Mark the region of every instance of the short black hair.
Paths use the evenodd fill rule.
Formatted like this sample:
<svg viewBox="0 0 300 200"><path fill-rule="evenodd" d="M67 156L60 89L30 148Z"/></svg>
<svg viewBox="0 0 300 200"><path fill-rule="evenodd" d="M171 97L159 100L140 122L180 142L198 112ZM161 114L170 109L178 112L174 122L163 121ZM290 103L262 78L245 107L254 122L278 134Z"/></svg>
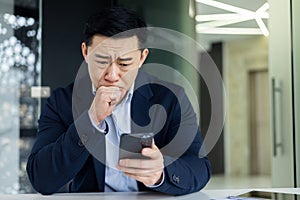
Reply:
<svg viewBox="0 0 300 200"><path fill-rule="evenodd" d="M139 45L141 48L141 44L145 42L146 38L146 32L145 27L147 27L146 22L135 12L131 10L127 9L123 7L115 6L116 7L105 8L94 14L89 17L85 25L84 34L84 41L87 46L91 45L93 36L99 34L104 36L111 37L119 33L120 37L130 37L136 35L139 41ZM136 28L136 31L128 31ZM127 31L125 35L120 34Z"/></svg>

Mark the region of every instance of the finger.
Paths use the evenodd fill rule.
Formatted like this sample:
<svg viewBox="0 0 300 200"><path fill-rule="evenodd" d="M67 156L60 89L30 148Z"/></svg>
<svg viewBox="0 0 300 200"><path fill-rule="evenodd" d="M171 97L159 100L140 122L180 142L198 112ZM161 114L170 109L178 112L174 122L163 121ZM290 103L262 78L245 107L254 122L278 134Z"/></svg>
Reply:
<svg viewBox="0 0 300 200"><path fill-rule="evenodd" d="M125 175L131 178L143 183L147 181L148 177L143 177L132 174L125 173Z"/></svg>
<svg viewBox="0 0 300 200"><path fill-rule="evenodd" d="M110 103L108 103L112 106L116 105L117 103L121 101L124 96L119 88L118 87L116 91L115 89L107 91L110 99Z"/></svg>
<svg viewBox="0 0 300 200"><path fill-rule="evenodd" d="M121 89L119 87L113 86L101 86L96 90L99 91L110 91L111 92L118 91Z"/></svg>
<svg viewBox="0 0 300 200"><path fill-rule="evenodd" d="M115 100L111 100L111 98L109 104L108 102L109 106L114 107L117 103L119 101Z"/></svg>
<svg viewBox="0 0 300 200"><path fill-rule="evenodd" d="M113 106L117 104L120 101L121 97L121 92L118 88L118 90L113 89L101 88L96 94L100 100L100 102L107 103L109 107L110 106Z"/></svg>
<svg viewBox="0 0 300 200"><path fill-rule="evenodd" d="M133 174L129 174L125 173L126 176L127 174L127 176L136 180L143 183L144 185L149 186L154 185L156 184L159 179L160 181L161 174L156 174L152 176L148 177L140 176Z"/></svg>
<svg viewBox="0 0 300 200"><path fill-rule="evenodd" d="M143 148L141 153L142 153L143 156L149 157L149 158L154 160L158 159L162 159L163 156L162 155L160 151L156 146L152 146L152 148Z"/></svg>
<svg viewBox="0 0 300 200"><path fill-rule="evenodd" d="M122 166L118 164L117 164L116 168L124 172L130 173L134 173L145 174L150 173L150 174L158 171L162 171L163 169L163 167L162 166L158 166L158 165L154 167L148 168L150 167L144 168L140 168L139 166L137 167L130 167Z"/></svg>
<svg viewBox="0 0 300 200"><path fill-rule="evenodd" d="M117 166L117 170L118 169L123 172L125 173L138 175L139 176L150 177L154 175L152 174L162 171L161 169L145 169L133 168L129 168Z"/></svg>
<svg viewBox="0 0 300 200"><path fill-rule="evenodd" d="M118 102L121 98L121 91L112 91L111 93L110 91L110 96L109 96L111 100L111 102Z"/></svg>
<svg viewBox="0 0 300 200"><path fill-rule="evenodd" d="M118 87L114 86L101 86L97 91L97 93L106 94L108 94L110 97L112 102L113 101L119 102L125 95L127 91L123 88ZM113 102L112 104L111 102L112 105L117 104Z"/></svg>
<svg viewBox="0 0 300 200"><path fill-rule="evenodd" d="M117 101L118 100L114 99L113 95L112 95L108 93L104 93L106 94L102 94L100 98L101 98L103 99L99 101L104 103L109 107L114 106L111 108L107 108L112 110L117 103Z"/></svg>
<svg viewBox="0 0 300 200"><path fill-rule="evenodd" d="M150 178L154 176L153 173L149 174L150 173L147 174L143 173L137 174L139 173L130 173L124 172L125 175L137 178L138 179L146 179Z"/></svg>
<svg viewBox="0 0 300 200"><path fill-rule="evenodd" d="M143 169L156 169L161 168L163 167L162 160L158 160L140 159L123 159L119 161L119 166L126 168L130 168Z"/></svg>

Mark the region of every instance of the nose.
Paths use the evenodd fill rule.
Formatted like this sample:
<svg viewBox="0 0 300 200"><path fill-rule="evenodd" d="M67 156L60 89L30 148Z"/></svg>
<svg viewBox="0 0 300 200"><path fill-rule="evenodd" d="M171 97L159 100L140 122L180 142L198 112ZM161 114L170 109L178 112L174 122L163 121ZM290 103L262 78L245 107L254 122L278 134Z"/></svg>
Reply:
<svg viewBox="0 0 300 200"><path fill-rule="evenodd" d="M119 79L119 69L115 62L114 62L107 68L106 72L105 77L104 77L106 81L111 82L117 82Z"/></svg>

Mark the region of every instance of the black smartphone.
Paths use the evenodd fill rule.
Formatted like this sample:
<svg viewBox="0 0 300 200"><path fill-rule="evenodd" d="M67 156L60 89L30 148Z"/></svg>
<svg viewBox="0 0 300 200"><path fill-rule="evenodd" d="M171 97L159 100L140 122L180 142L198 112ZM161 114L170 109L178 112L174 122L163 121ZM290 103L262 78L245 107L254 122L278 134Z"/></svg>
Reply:
<svg viewBox="0 0 300 200"><path fill-rule="evenodd" d="M151 148L153 137L153 133L134 133L130 134L122 134L120 138L119 155L119 160L122 159L128 158L131 159L149 159L141 154L142 149L146 147L150 147Z"/></svg>
<svg viewBox="0 0 300 200"><path fill-rule="evenodd" d="M232 200L236 199L237 200L272 200L294 200L299 199L300 195L299 194L295 194L283 193L271 191L256 191L255 190L236 196L228 197Z"/></svg>

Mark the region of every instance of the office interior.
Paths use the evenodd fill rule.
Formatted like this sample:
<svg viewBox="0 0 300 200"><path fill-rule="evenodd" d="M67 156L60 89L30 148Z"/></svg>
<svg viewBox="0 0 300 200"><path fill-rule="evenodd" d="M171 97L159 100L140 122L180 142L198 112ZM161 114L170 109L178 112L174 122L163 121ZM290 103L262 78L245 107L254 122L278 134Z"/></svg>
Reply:
<svg viewBox="0 0 300 200"><path fill-rule="evenodd" d="M90 0L83 1L59 0L0 0L0 190L0 194L35 193L28 180L26 172L26 162L37 131L37 121L45 100L56 87L64 87L73 81L83 60L80 50L84 23L88 16L103 7L121 5L137 11L151 27L160 27L176 31L194 40L197 45L183 50L193 54L198 66L192 66L190 62L179 56L159 49L151 50L147 63L158 63L172 68L175 72L167 77L170 81L177 79L179 74L186 82L193 98L192 103L198 116L202 137L206 139L211 128L218 136L208 154L212 168L212 177L205 189L267 188L274 187L300 187L300 181L300 117L300 81L300 60L299 56L300 42L299 13L295 10L300 8L298 0L253 0L249 1L239 0ZM215 80L214 97L218 105L213 102L209 86L201 72L208 72L215 66L222 79ZM173 45L180 45L181 41L171 37L165 37L166 41ZM214 129L214 119L221 122L221 129ZM159 71L147 68L149 72L159 76Z"/></svg>

